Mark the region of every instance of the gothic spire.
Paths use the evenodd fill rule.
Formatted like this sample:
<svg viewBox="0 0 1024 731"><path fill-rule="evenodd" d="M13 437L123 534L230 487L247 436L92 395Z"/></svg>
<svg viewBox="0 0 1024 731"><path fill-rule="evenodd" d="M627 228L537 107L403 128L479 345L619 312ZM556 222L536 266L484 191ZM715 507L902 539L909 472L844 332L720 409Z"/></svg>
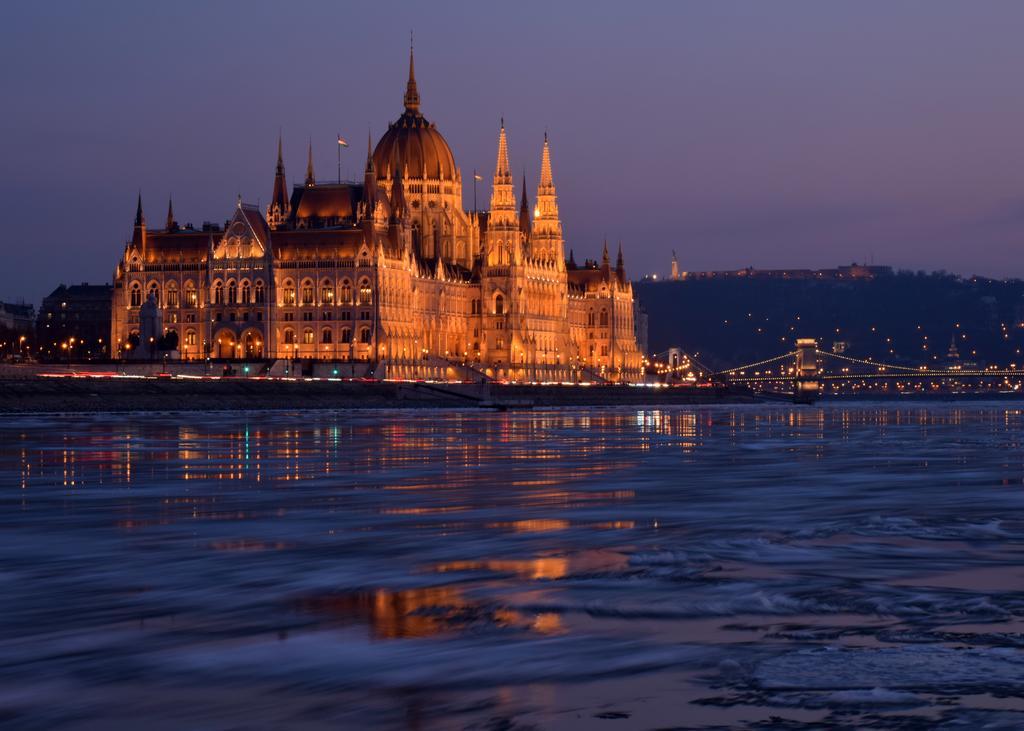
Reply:
<svg viewBox="0 0 1024 731"><path fill-rule="evenodd" d="M143 212L141 196L141 190L138 195L137 204L137 208L134 225L132 239L132 243L141 249L145 253L147 235L145 218Z"/></svg>
<svg viewBox="0 0 1024 731"><path fill-rule="evenodd" d="M497 158L491 193L489 227L505 227L509 230L516 230L519 225L515 203L514 185L510 170L506 132L502 118L499 136Z"/></svg>
<svg viewBox="0 0 1024 731"><path fill-rule="evenodd" d="M308 187L315 185L315 178L313 164L312 142L310 138L308 149L308 157L305 184Z"/></svg>
<svg viewBox="0 0 1024 731"><path fill-rule="evenodd" d="M495 174L495 181L499 176L511 178L507 146L507 140L503 117L502 116L499 137L499 142L498 151Z"/></svg>
<svg viewBox="0 0 1024 731"><path fill-rule="evenodd" d="M542 160L539 187L546 188L551 188L553 193L554 186L550 155L550 150L547 133L545 131L542 155Z"/></svg>
<svg viewBox="0 0 1024 731"><path fill-rule="evenodd" d="M404 98L404 103L406 111L415 114L419 112L420 99L417 88L415 77L412 35L410 35L409 72L407 87Z"/></svg>
<svg viewBox="0 0 1024 731"><path fill-rule="evenodd" d="M619 241L616 265L616 272L619 282L624 285L626 281L623 252L622 249L621 241Z"/></svg>
<svg viewBox="0 0 1024 731"><path fill-rule="evenodd" d="M522 181L522 195L519 216L519 227L521 232L525 235L529 235L530 231L530 212L527 195L525 171L524 170Z"/></svg>
<svg viewBox="0 0 1024 731"><path fill-rule="evenodd" d="M602 267L606 267L610 266L610 260L607 242L607 240L605 237L604 243L602 261Z"/></svg>
<svg viewBox="0 0 1024 731"><path fill-rule="evenodd" d="M137 204L137 208L135 220L134 225L137 227L145 227L145 219L143 214L143 210L141 196L141 190L138 195Z"/></svg>
<svg viewBox="0 0 1024 731"><path fill-rule="evenodd" d="M370 130L368 128L367 149L366 172L375 172L372 148L372 139Z"/></svg>
<svg viewBox="0 0 1024 731"><path fill-rule="evenodd" d="M269 212L277 207L278 215L283 216L287 215L289 205L288 200L287 185L283 160L283 153L282 136L279 131L277 159L274 182L271 200L268 209L268 218L271 214Z"/></svg>
<svg viewBox="0 0 1024 731"><path fill-rule="evenodd" d="M177 228L176 223L174 219L173 206L173 202L171 197L169 195L168 209L166 223L166 230L171 231Z"/></svg>

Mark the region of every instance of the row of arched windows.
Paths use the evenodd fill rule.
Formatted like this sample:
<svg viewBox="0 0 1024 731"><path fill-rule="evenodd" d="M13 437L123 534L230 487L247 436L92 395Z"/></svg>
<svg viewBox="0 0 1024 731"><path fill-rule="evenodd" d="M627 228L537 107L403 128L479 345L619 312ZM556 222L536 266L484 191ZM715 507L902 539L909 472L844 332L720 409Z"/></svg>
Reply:
<svg viewBox="0 0 1024 731"><path fill-rule="evenodd" d="M304 306L345 304L371 305L373 300L373 291L369 278L361 278L354 289L353 284L348 278L342 280L336 290L335 285L330 279L324 279L317 288L312 279L304 279L297 289L294 280L288 279L284 280L281 287L282 294L281 304L285 306L295 306L299 304Z"/></svg>
<svg viewBox="0 0 1024 731"><path fill-rule="evenodd" d="M264 304L266 300L266 292L264 282L258 279L253 283L246 279L239 283L232 279L225 283L218 279L213 283L211 300L213 304Z"/></svg>
<svg viewBox="0 0 1024 731"><path fill-rule="evenodd" d="M165 282L162 299L161 294L161 286L156 282L151 282L146 293L146 297L152 294L157 305L162 305L171 308L176 308L182 305L187 308L194 308L198 306L198 294L194 284L190 281L185 282L184 296L182 301L176 281ZM141 306L144 299L142 285L138 282L133 282L129 289L129 304L134 307Z"/></svg>

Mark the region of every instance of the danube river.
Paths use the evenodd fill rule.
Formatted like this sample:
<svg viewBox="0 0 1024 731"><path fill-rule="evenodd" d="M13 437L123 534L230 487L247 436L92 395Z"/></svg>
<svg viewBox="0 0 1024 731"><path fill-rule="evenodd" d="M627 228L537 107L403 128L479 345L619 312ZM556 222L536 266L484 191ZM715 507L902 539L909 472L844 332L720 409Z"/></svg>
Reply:
<svg viewBox="0 0 1024 731"><path fill-rule="evenodd" d="M411 411L215 413L8 417L0 421L0 725L29 729L453 729L873 728L1024 727L1024 410L996 403L860 404L809 406L739 406L522 411Z"/></svg>

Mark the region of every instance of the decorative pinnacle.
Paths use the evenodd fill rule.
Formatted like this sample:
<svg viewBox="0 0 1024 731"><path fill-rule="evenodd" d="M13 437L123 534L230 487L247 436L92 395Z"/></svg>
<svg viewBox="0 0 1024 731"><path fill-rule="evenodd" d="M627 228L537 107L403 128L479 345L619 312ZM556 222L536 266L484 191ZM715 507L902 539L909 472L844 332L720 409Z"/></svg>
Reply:
<svg viewBox="0 0 1024 731"><path fill-rule="evenodd" d="M413 38L412 31L410 31L409 75L407 83L407 87L404 98L404 103L406 111L416 113L419 111L420 99L417 88L414 69Z"/></svg>
<svg viewBox="0 0 1024 731"><path fill-rule="evenodd" d="M498 153L495 174L496 177L511 177L509 165L507 146L507 139L503 119L502 118L500 127Z"/></svg>

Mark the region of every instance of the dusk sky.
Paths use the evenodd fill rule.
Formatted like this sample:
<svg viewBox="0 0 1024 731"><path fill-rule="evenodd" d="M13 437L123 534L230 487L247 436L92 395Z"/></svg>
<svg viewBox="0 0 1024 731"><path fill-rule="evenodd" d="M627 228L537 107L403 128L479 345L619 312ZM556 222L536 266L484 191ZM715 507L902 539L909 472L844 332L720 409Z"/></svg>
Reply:
<svg viewBox="0 0 1024 731"><path fill-rule="evenodd" d="M171 194L179 222L225 221L237 197L265 206L271 193L278 129L283 129L288 183L301 182L308 138L313 140L317 177L336 177L336 132L352 141L342 155L345 177L361 176L368 127L376 140L402 111L410 28L415 31L417 76L423 112L448 139L463 173L466 208L472 207L472 170L481 172L480 205L488 200L499 119L504 115L516 178L525 167L531 198L536 185L543 132L549 132L566 241L579 258L599 255L602 237L623 242L629 275L667 272L673 248L684 270L829 266L867 260L894 267L1024 277L1024 42L1024 2L1000 2L741 2L483 3L276 2L122 2L16 3L6 7L0 34L0 139L4 140L0 181L0 299L37 301L59 283L109 282L133 219L136 193L141 189L149 224L160 228Z"/></svg>

